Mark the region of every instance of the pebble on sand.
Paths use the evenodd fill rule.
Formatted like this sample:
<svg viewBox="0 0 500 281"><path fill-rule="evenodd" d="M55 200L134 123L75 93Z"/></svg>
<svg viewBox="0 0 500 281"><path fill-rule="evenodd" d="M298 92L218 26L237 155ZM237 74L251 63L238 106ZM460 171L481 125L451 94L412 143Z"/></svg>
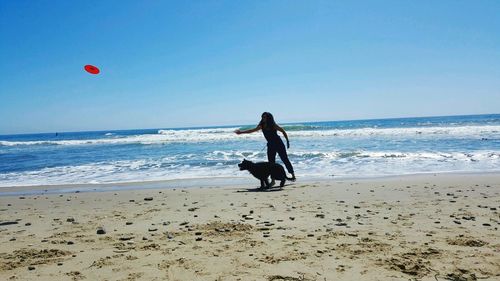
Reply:
<svg viewBox="0 0 500 281"><path fill-rule="evenodd" d="M19 223L16 221L3 221L5 222L0 222L0 226L8 225L17 224Z"/></svg>
<svg viewBox="0 0 500 281"><path fill-rule="evenodd" d="M106 234L106 232L104 228L102 227L98 227L96 233L102 235L102 234Z"/></svg>
<svg viewBox="0 0 500 281"><path fill-rule="evenodd" d="M118 239L121 241L126 241L131 240L135 237L133 236L123 236Z"/></svg>

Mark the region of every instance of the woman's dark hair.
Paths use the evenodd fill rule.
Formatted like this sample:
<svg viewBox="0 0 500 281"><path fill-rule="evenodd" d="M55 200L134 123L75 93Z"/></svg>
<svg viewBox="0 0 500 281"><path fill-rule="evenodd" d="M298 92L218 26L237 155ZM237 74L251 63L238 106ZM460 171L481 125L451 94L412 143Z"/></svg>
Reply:
<svg viewBox="0 0 500 281"><path fill-rule="evenodd" d="M261 120L259 124L262 128L262 129L271 130L275 129L276 122L275 124L274 118L272 114L268 112L264 112L261 116Z"/></svg>

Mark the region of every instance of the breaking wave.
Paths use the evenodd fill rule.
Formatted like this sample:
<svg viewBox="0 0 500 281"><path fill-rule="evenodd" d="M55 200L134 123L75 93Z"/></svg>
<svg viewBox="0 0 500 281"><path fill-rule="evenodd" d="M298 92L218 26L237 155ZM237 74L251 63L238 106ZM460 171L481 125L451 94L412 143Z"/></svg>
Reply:
<svg viewBox="0 0 500 281"><path fill-rule="evenodd" d="M104 138L86 139L54 140L26 141L0 141L0 146L37 145L102 145L125 144L141 144L145 145L174 143L185 142L197 142L232 141L252 139L262 139L261 134L245 134L236 136L233 131L239 128L235 127L232 128L192 129L174 130L160 130L155 134L144 134L128 136L122 136L106 134ZM340 138L351 137L389 137L393 138L413 136L418 137L441 138L452 137L457 138L466 137L490 139L500 139L500 126L496 125L474 126L426 127L398 128L370 128L348 129L320 129L316 126L312 126L296 125L296 128L289 124L289 128L285 127L289 135L295 138L319 138L336 137Z"/></svg>

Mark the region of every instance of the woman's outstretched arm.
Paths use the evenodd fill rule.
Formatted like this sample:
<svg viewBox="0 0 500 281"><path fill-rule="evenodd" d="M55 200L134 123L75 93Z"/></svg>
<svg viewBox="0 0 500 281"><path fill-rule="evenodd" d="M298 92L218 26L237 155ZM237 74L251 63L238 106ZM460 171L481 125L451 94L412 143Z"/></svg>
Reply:
<svg viewBox="0 0 500 281"><path fill-rule="evenodd" d="M240 130L238 129L234 131L235 133L239 135L240 134L246 134L255 132L261 129L261 125L256 126L255 128L246 130Z"/></svg>
<svg viewBox="0 0 500 281"><path fill-rule="evenodd" d="M276 130L280 131L284 136L286 140L287 144L287 148L290 148L289 140L287 134L283 128L281 128L278 124L274 125L276 126Z"/></svg>

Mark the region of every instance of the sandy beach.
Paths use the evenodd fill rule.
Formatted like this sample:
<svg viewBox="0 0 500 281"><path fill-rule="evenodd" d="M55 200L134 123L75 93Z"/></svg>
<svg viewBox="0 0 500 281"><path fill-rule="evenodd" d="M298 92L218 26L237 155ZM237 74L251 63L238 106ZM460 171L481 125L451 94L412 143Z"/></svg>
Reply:
<svg viewBox="0 0 500 281"><path fill-rule="evenodd" d="M500 222L500 173L487 174L434 174L371 179L336 180L313 182L299 181L274 191L260 192L250 185L240 186L192 188L166 188L104 192L81 192L41 195L0 197L0 280L278 280L500 280L500 237L498 229Z"/></svg>

